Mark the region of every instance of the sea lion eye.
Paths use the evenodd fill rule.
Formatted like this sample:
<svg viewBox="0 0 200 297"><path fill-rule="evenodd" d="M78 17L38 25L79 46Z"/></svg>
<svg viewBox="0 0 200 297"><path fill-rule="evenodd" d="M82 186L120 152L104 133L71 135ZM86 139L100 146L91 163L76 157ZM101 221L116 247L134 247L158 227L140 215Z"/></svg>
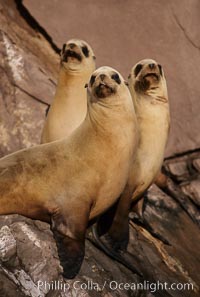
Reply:
<svg viewBox="0 0 200 297"><path fill-rule="evenodd" d="M119 75L116 73L114 74L110 77L114 80L119 84L121 83L121 81Z"/></svg>
<svg viewBox="0 0 200 297"><path fill-rule="evenodd" d="M82 46L82 51L85 56L85 57L89 57L89 51L87 47L88 46Z"/></svg>
<svg viewBox="0 0 200 297"><path fill-rule="evenodd" d="M162 68L162 66L158 64L159 70L161 77L163 75Z"/></svg>
<svg viewBox="0 0 200 297"><path fill-rule="evenodd" d="M143 66L141 65L143 64L138 64L135 69L134 72L136 78L137 76L141 70Z"/></svg>
<svg viewBox="0 0 200 297"><path fill-rule="evenodd" d="M93 74L90 79L90 82L91 88L94 83L95 81L95 77L96 78Z"/></svg>

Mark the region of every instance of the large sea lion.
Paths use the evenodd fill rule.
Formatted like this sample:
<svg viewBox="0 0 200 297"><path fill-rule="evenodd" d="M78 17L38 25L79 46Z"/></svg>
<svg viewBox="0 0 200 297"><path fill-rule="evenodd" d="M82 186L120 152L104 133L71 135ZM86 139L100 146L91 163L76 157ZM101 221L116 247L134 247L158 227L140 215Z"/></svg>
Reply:
<svg viewBox="0 0 200 297"><path fill-rule="evenodd" d="M87 94L84 85L88 82L91 75L95 68L95 57L92 49L89 44L82 40L76 39L72 39L63 45L61 53L60 71L59 72L58 82L55 95L51 106L48 112L47 117L42 134L42 143L50 142L61 139L70 135L83 121L86 115L87 109Z"/></svg>
<svg viewBox="0 0 200 297"><path fill-rule="evenodd" d="M57 243L58 251L64 270L64 277L73 278L79 270L84 256L84 242L86 229L89 221L101 214L116 202L126 183L130 166L137 146L137 122L135 112L130 93L121 75L115 70L109 67L101 67L93 73L87 88L88 100L88 109L86 117L82 124L67 138L49 143L22 150L0 159L0 214L20 214L31 218L45 221L50 223Z"/></svg>
<svg viewBox="0 0 200 297"><path fill-rule="evenodd" d="M170 123L169 106L166 82L162 67L156 61L149 59L145 59L136 64L132 69L129 78L129 87L136 112L138 122L139 134L139 142L134 161L131 163L130 172L127 184L121 196L120 200L125 201L129 201L130 196L133 204L139 200L154 181L160 171L163 161L165 148L168 137ZM130 210L128 206L124 212L124 207L119 206L113 213L113 208L106 213L100 218L98 226L93 228L93 232L96 239L99 243L102 249L109 253L106 244L109 248L113 247L117 250L126 250L128 242L128 215ZM117 256L115 258L130 268L130 265L126 263L123 259ZM98 236L106 233L102 239L105 242L103 247ZM111 212L113 217L111 222Z"/></svg>

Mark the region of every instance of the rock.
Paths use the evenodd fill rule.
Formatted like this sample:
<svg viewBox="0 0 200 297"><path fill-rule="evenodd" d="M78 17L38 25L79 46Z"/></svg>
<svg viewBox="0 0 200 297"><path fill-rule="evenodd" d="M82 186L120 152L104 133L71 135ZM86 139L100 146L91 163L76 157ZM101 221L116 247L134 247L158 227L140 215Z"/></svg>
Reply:
<svg viewBox="0 0 200 297"><path fill-rule="evenodd" d="M18 286L10 279L9 278L4 271L0 268L0 296L5 297L23 297L27 296L23 294L20 290Z"/></svg>
<svg viewBox="0 0 200 297"><path fill-rule="evenodd" d="M57 296L60 287L63 296L101 296L106 293L112 294L112 290L109 287L110 282L113 281L113 273L115 273L114 279L118 282L126 282L137 281L138 277L133 275L125 268L122 265L115 263L101 252L96 249L90 242L86 242L86 256L79 275L73 281L64 280L61 274L62 270L57 253L56 245L48 224L28 219L18 215L12 215L8 216L0 216L1 231L0 236L0 247L6 247L6 252L0 254L1 259L8 261L8 255L17 257L17 264L14 266L9 266L2 261L0 268L0 274L9 279L13 285L17 285L20 289L22 296L40 297L45 296ZM6 286L1 285L0 290L4 291ZM106 280L105 289L102 288ZM125 293L120 296L128 296ZM11 294L9 297L16 296ZM6 226L9 222L9 228ZM112 271L109 270L112 265ZM14 242L14 250L12 244Z"/></svg>
<svg viewBox="0 0 200 297"><path fill-rule="evenodd" d="M200 252L198 251L200 242L199 235L199 228L191 220L188 216L173 199L165 194L155 186L152 186L146 199L144 211L144 217L146 220L155 231L163 236L168 241L170 245L163 244L160 240L156 239L148 232L143 228L133 225L136 240L131 240L131 254L141 254L143 264L145 268L145 273L153 279L159 280L161 282L165 281L169 284L175 282L185 283L187 282L193 284L193 292L189 293L195 296L195 294L199 295L199 282L200 280L195 271L194 266L199 265L200 257ZM189 296L187 291L174 292L167 290L168 296ZM167 296L164 292L163 291L163 296ZM193 240L193 236L195 236L195 241Z"/></svg>
<svg viewBox="0 0 200 297"><path fill-rule="evenodd" d="M200 173L200 158L196 159L193 160L193 165L198 172Z"/></svg>
<svg viewBox="0 0 200 297"><path fill-rule="evenodd" d="M197 149L197 152L187 153L183 154L180 156L172 158L167 159L164 164L164 171L166 171L168 175L172 177L173 179L179 183L181 183L187 181L196 179L198 176L200 171L198 169L199 159L200 153Z"/></svg>
<svg viewBox="0 0 200 297"><path fill-rule="evenodd" d="M5 262L10 261L8 260L16 254L16 241L11 232L11 231L8 226L5 226L0 229L0 261Z"/></svg>
<svg viewBox="0 0 200 297"><path fill-rule="evenodd" d="M22 148L28 147L40 143L41 134L45 117L45 112L53 96L55 89L55 78L58 67L58 55L53 51L51 47L42 36L40 36L26 24L17 11L14 1L10 1L9 7L4 1L0 1L1 8L0 15L1 28L0 31L0 77L0 131L1 139L0 156L7 154Z"/></svg>
<svg viewBox="0 0 200 297"><path fill-rule="evenodd" d="M194 202L194 203L200 207L200 178L195 180L194 180L188 183L182 184L181 187L184 193L188 195Z"/></svg>
<svg viewBox="0 0 200 297"><path fill-rule="evenodd" d="M6 225L1 228L0 235L0 259L2 262L0 270L4 272L5 275L21 288L20 290L27 296L31 296L35 297L44 296L50 290L39 290L36 283L45 281L49 283L53 280L58 278L62 271L58 257L55 243L48 224L42 223L43 227L42 231L37 228L37 223L31 220L16 215L14 216L0 216L1 225L7 223L8 218L10 222L9 227ZM9 262L10 258L15 256L15 265Z"/></svg>
<svg viewBox="0 0 200 297"><path fill-rule="evenodd" d="M176 160L172 162L169 162L167 166L168 170L172 176L176 178L177 181L183 181L188 179L190 174L189 173L186 160L182 160L178 161Z"/></svg>

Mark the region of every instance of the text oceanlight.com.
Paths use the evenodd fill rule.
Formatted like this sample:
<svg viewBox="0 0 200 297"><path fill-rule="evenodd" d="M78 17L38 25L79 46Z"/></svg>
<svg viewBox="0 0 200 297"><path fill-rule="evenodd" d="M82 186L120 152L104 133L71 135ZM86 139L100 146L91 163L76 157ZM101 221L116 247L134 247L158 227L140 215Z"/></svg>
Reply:
<svg viewBox="0 0 200 297"><path fill-rule="evenodd" d="M112 280L114 281L105 281L101 284L97 283L93 281L81 282L83 281L76 281L72 283L65 282L59 281L45 282L47 281L38 281L37 285L39 289L57 291L67 291L71 289L80 290L80 289L84 290L93 291L91 290L98 291L103 291L106 287L106 289L115 290L126 291L130 290L134 291L139 290L149 291L152 293L162 290L183 291L191 291L195 288L194 287L192 283L175 283L162 282L158 281L156 282L152 282L146 281L138 283L126 283L120 282L122 283Z"/></svg>

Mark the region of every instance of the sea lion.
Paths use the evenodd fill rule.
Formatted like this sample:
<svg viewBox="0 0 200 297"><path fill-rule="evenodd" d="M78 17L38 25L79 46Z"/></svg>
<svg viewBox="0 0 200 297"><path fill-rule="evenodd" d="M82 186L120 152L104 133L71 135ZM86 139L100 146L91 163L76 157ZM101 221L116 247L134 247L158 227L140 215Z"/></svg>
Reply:
<svg viewBox="0 0 200 297"><path fill-rule="evenodd" d="M132 200L135 201L143 195L143 194L156 179L161 168L163 162L165 149L168 139L170 124L169 104L166 81L162 66L152 59L145 59L136 64L132 69L129 78L129 87L135 108L138 121L140 138L135 160L130 178L134 186L134 191L132 196Z"/></svg>
<svg viewBox="0 0 200 297"><path fill-rule="evenodd" d="M79 270L84 256L84 240L88 221L93 219L108 209L117 199L123 190L127 180L129 170L137 145L137 122L134 108L129 90L120 74L115 70L109 67L101 67L92 74L87 90L88 108L86 117L82 124L68 137L64 139L22 150L0 159L0 214L20 214L31 218L45 221L50 223L57 243L58 251L64 271L64 277L73 278Z"/></svg>
<svg viewBox="0 0 200 297"><path fill-rule="evenodd" d="M143 195L156 178L161 168L163 161L165 148L168 138L170 123L169 106L166 82L163 69L156 61L149 59L145 59L138 63L132 68L128 83L136 113L139 131L139 142L135 157L131 165L127 184L119 200L128 200L131 196L132 204L136 203ZM122 207L116 207L112 220L110 214L114 210L110 210L101 217L97 226L93 226L93 234L97 241L100 241L99 235L107 234L101 237L104 242L104 246L99 242L102 249L109 254L106 244L109 248L113 247L117 250L126 250L128 242L128 217L130 209L127 207L122 216ZM116 256L116 260L119 260L130 269L130 264L126 263L123 259Z"/></svg>
<svg viewBox="0 0 200 297"><path fill-rule="evenodd" d="M89 44L82 40L76 39L72 39L63 45L61 53L60 71L59 72L58 82L55 95L52 104L49 109L47 114L47 118L43 129L41 142L45 143L61 139L70 135L82 122L86 116L87 108L87 94L84 85L88 82L91 75L95 68L95 57L92 49Z"/></svg>

